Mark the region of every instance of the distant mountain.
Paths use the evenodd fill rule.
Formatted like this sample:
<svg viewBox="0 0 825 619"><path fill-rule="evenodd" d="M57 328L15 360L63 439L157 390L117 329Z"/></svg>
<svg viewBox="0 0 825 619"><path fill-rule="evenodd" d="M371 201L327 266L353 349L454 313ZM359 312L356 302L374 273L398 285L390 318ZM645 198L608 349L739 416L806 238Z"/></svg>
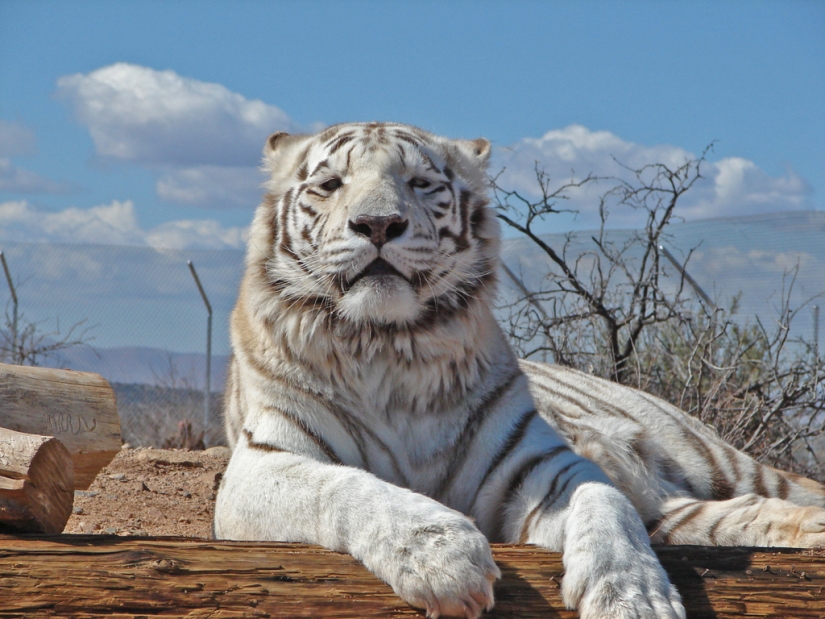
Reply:
<svg viewBox="0 0 825 619"><path fill-rule="evenodd" d="M66 367L71 369L98 373L111 383L132 383L156 385L170 388L203 390L206 371L206 355L199 353L177 353L155 348L137 347L102 348L94 349L82 346L63 351L57 356L49 361L48 365L55 367ZM212 355L210 375L211 379L210 390L216 392L223 391L229 355Z"/></svg>

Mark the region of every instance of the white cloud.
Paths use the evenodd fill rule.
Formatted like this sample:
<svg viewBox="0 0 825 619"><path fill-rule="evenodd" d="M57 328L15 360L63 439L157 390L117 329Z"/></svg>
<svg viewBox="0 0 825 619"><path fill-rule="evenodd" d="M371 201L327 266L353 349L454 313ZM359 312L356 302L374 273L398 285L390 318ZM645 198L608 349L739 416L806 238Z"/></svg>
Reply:
<svg viewBox="0 0 825 619"><path fill-rule="evenodd" d="M148 245L159 248L177 248L220 249L232 248L237 249L245 247L248 235L246 228L233 227L224 228L217 222L213 220L179 220L161 224L147 233L145 238Z"/></svg>
<svg viewBox="0 0 825 619"><path fill-rule="evenodd" d="M0 157L6 157L16 155L32 154L36 152L34 135L32 131L21 125L0 120Z"/></svg>
<svg viewBox="0 0 825 619"><path fill-rule="evenodd" d="M158 248L224 249L229 248L238 249L244 246L246 239L246 229L234 227L224 228L214 220L180 220L165 223L149 230L142 229L136 217L133 201L126 200L84 209L74 207L56 212L38 210L25 201L0 202L0 241L82 243L129 245L147 245Z"/></svg>
<svg viewBox="0 0 825 619"><path fill-rule="evenodd" d="M264 178L258 168L246 167L199 166L191 168L170 170L156 182L156 192L161 199L180 204L196 206L210 206L214 208L252 208L257 205L262 194L261 186Z"/></svg>
<svg viewBox="0 0 825 619"><path fill-rule="evenodd" d="M57 81L58 94L70 102L79 121L89 129L98 154L104 157L153 165L191 166L202 165L240 166L257 164L266 137L275 130L293 131L299 128L281 109L258 100L249 100L221 85L183 77L171 70L157 71L146 67L118 62L89 73L64 76Z"/></svg>
<svg viewBox="0 0 825 619"><path fill-rule="evenodd" d="M160 71L137 65L118 63L87 73L62 76L57 83L58 95L70 103L78 119L90 132L97 154L106 159L137 163L148 167L161 174L155 185L158 197L171 203L212 208L254 207L260 199L262 179L257 169L265 139L272 132L282 130L293 132L303 130L279 108L257 100L250 100L219 85L181 76L170 70Z"/></svg>
<svg viewBox="0 0 825 619"><path fill-rule="evenodd" d="M41 176L31 171L19 167L10 160L12 156L36 154L36 143L34 134L30 129L19 124L0 120L0 191L19 193L66 193L72 189L71 184L63 182L56 182Z"/></svg>
<svg viewBox="0 0 825 619"><path fill-rule="evenodd" d="M626 168L637 169L652 163L664 163L672 169L697 156L681 148L667 145L647 146L628 142L607 131L592 131L580 125L572 125L562 129L550 131L540 138L526 138L510 147L498 149L491 170L506 168L498 183L503 187L532 195L538 194L535 173L536 162L552 177L555 187L571 179L579 180L590 174L631 180L632 174ZM680 201L677 213L685 219L746 215L811 208L812 187L790 168L782 176L771 176L749 160L732 157L702 164L703 177ZM569 201L559 207L579 209L581 225L594 225L598 216L598 197L611 185L606 181L586 191L571 191ZM613 208L609 220L613 225L638 225L641 221L640 214L628 209Z"/></svg>
<svg viewBox="0 0 825 619"><path fill-rule="evenodd" d="M33 172L17 167L7 158L0 158L0 191L5 191L19 193L66 193L71 190L71 185L64 182L56 182L43 177Z"/></svg>

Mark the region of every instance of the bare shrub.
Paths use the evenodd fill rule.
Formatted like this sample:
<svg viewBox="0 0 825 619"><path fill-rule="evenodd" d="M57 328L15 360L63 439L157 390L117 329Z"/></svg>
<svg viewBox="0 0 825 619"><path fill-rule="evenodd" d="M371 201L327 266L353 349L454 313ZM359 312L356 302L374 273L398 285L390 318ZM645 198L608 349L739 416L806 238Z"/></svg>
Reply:
<svg viewBox="0 0 825 619"><path fill-rule="evenodd" d="M536 165L537 199L500 187L497 178L491 179L499 218L526 237L547 257L548 271L535 289L529 290L514 273L510 272L520 291L515 301L506 305L508 334L517 351L524 357L541 357L646 391L663 398L714 427L723 438L762 461L822 479L820 452L812 442L825 428L825 361L811 343L790 339L791 323L802 307L791 307L790 298L796 272L787 274L778 315L773 325L738 320L735 300L728 309L698 301L686 272L692 249L677 269L663 258L670 226L678 216L678 201L700 178L706 152L676 168L656 162L637 169L626 168L632 180L591 176L553 186L552 179ZM572 191L609 185L598 197L600 224L598 232L586 240L571 232L555 248L536 231L548 217L570 210L562 207ZM644 226L628 235L612 234L607 225L611 210L632 209L644 217Z"/></svg>
<svg viewBox="0 0 825 619"><path fill-rule="evenodd" d="M163 368L153 368L155 385L122 384L114 383L124 441L133 446L151 446L169 448L204 449L205 445L211 446L226 444L221 423L221 394L210 393L209 410L209 428L204 428L203 419L204 411L203 390L197 387L193 373L180 368L174 357L170 353Z"/></svg>
<svg viewBox="0 0 825 619"><path fill-rule="evenodd" d="M11 364L36 366L60 352L76 346L88 346L93 339L90 333L91 328L86 326L86 321L81 321L62 331L58 319L54 330L49 330L45 327L43 322L32 322L26 319L25 315L21 315L19 323L15 324L6 312L4 323L0 328L0 361Z"/></svg>

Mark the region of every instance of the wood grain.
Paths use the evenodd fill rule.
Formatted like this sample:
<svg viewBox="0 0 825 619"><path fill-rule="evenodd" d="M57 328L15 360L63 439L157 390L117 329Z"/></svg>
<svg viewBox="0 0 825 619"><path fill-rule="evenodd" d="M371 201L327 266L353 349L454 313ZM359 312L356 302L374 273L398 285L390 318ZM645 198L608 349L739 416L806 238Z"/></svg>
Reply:
<svg viewBox="0 0 825 619"><path fill-rule="evenodd" d="M293 544L226 542L173 538L134 538L66 535L34 538L0 536L0 617L53 616L93 617L103 615L126 618L154 615L169 617L321 617L332 618L421 617L423 613L408 606L353 558L316 547ZM825 617L825 554L821 551L777 549L666 547L656 551L683 597L690 619L761 617L792 619ZM563 570L560 554L531 547L496 545L492 550L504 577L496 585L496 608L484 617L517 618L574 618L576 614L563 608L559 593Z"/></svg>
<svg viewBox="0 0 825 619"><path fill-rule="evenodd" d="M121 448L121 434L114 393L106 380L96 374L57 369L0 364L0 426L18 432L57 437L73 456L75 489L87 489L99 471L110 462Z"/></svg>
<svg viewBox="0 0 825 619"><path fill-rule="evenodd" d="M0 428L0 530L7 528L25 532L46 533L58 533L62 532L71 514L74 495L74 480L72 458L66 449L57 438L22 433Z"/></svg>

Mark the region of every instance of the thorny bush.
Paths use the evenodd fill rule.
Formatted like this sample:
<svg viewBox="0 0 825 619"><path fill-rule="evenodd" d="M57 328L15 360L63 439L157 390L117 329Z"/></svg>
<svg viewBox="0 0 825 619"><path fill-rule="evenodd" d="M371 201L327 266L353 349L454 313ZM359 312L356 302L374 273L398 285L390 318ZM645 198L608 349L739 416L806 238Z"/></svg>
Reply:
<svg viewBox="0 0 825 619"><path fill-rule="evenodd" d="M686 271L693 249L681 263L671 264L662 245L669 240L669 228L678 218L678 201L700 178L708 150L677 168L656 162L638 169L625 168L626 179L590 175L558 185L536 164L537 199L499 186L500 175L491 179L498 217L525 237L546 256L547 272L535 290L529 290L516 273L509 273L521 292L503 308L508 312L507 330L512 343L523 357L544 358L658 395L714 428L722 438L761 461L825 481L825 472L820 464L825 454L815 440L825 430L825 359L812 343L790 337L792 319L813 300L793 308L790 302L796 271L785 274L782 299L774 325L740 320L736 313L737 297L726 308L696 297L704 294L690 279ZM537 230L546 227L547 219L571 209L562 208L573 192L609 185L598 194L599 230L586 240L571 232L556 246ZM632 209L644 217L644 226L628 235L611 234L607 227L610 210Z"/></svg>

